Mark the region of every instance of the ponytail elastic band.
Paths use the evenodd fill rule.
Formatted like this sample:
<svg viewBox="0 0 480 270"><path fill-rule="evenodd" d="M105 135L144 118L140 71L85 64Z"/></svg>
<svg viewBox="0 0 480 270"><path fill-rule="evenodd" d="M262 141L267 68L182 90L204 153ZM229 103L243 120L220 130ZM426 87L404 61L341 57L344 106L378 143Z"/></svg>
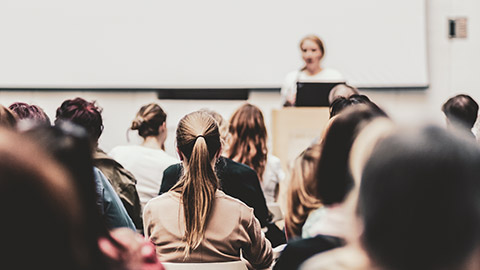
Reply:
<svg viewBox="0 0 480 270"><path fill-rule="evenodd" d="M200 135L196 136L196 137L195 141L196 140L200 137L204 138L204 139L206 138L202 135Z"/></svg>

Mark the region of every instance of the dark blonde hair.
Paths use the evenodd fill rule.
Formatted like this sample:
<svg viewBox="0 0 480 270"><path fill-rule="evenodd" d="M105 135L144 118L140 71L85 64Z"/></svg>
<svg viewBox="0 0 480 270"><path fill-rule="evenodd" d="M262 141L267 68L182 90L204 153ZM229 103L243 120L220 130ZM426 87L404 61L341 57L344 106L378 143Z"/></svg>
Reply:
<svg viewBox="0 0 480 270"><path fill-rule="evenodd" d="M216 121L211 116L204 112L198 111L186 115L180 121L177 128L176 135L177 146L182 155L184 167L184 173L180 180L172 189L181 192L182 202L185 220L185 233L184 240L186 244L185 251L185 257L198 247L203 240L206 226L215 196L215 192L219 185L218 179L214 171L212 162L221 147L220 135Z"/></svg>
<svg viewBox="0 0 480 270"><path fill-rule="evenodd" d="M315 173L316 165L320 157L321 149L321 144L317 143L309 147L305 150L296 158L291 172L291 176L287 193L287 211L285 224L288 238L293 238L301 236L302 228L310 212L322 206L321 201L316 196L316 182Z"/></svg>
<svg viewBox="0 0 480 270"><path fill-rule="evenodd" d="M151 136L157 136L159 133L158 129L166 120L167 115L159 105L155 103L151 103L141 107L131 125L130 130L138 130L138 135L144 138Z"/></svg>
<svg viewBox="0 0 480 270"><path fill-rule="evenodd" d="M233 160L251 167L257 174L262 182L267 160L268 149L267 148L267 133L262 112L259 108L251 104L247 103L236 110L230 119L229 131L231 135L228 151L228 157Z"/></svg>

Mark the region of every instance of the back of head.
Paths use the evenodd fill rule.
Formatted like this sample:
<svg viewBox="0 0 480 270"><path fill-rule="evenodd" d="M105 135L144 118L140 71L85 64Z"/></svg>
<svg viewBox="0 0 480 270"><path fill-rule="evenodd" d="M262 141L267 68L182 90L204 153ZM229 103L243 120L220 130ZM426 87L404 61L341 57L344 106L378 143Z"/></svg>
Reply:
<svg viewBox="0 0 480 270"><path fill-rule="evenodd" d="M0 105L0 126L5 128L14 129L17 123L18 118L15 113L10 110L10 109L5 107L2 105Z"/></svg>
<svg viewBox="0 0 480 270"><path fill-rule="evenodd" d="M179 122L176 133L177 148L181 154L184 166L184 174L173 190L181 190L185 222L185 257L198 247L203 239L208 219L218 185L218 181L213 168L213 163L221 148L221 143L217 123L211 116L204 112L198 111L186 115Z"/></svg>
<svg viewBox="0 0 480 270"><path fill-rule="evenodd" d="M359 95L358 89L354 87L347 84L339 84L334 87L331 90L329 94L328 101L329 99L329 104L332 104L334 100L340 97L348 98L352 95Z"/></svg>
<svg viewBox="0 0 480 270"><path fill-rule="evenodd" d="M262 112L259 108L251 104L246 103L236 110L230 119L229 131L231 136L228 151L228 157L236 161L247 165L256 171L261 181L266 164L268 151L267 148L267 133Z"/></svg>
<svg viewBox="0 0 480 270"><path fill-rule="evenodd" d="M138 130L138 134L145 139L150 136L155 136L159 135L159 127L165 123L167 115L159 105L155 103L151 103L141 107L131 125L130 130Z"/></svg>
<svg viewBox="0 0 480 270"><path fill-rule="evenodd" d="M208 114L216 120L219 130L222 142L222 144L225 144L227 142L227 138L229 134L228 132L229 128L229 123L224 119L222 115L215 111L206 108L199 110Z"/></svg>
<svg viewBox="0 0 480 270"><path fill-rule="evenodd" d="M348 97L345 97L341 96L336 98L331 104L329 109L330 111L330 118L340 113L348 107L360 104L364 104L381 113L385 115L386 117L386 113L381 109L366 96L364 95L353 94Z"/></svg>
<svg viewBox="0 0 480 270"><path fill-rule="evenodd" d="M473 250L478 246L480 238L480 184L478 180L480 173L480 150L475 143L440 128L428 126L417 130L406 130L386 137L375 146L372 155L366 164L363 171L359 202L359 212L364 224L363 243L372 259L387 269L459 269L472 254Z"/></svg>
<svg viewBox="0 0 480 270"><path fill-rule="evenodd" d="M350 173L348 164L351 148L356 137L364 126L377 117L385 117L382 113L369 106L361 104L362 105L352 106L333 119L331 124L326 132L322 141L322 149L319 160L316 173L317 185L317 195L323 204L330 205L343 202L346 196L354 184Z"/></svg>
<svg viewBox="0 0 480 270"><path fill-rule="evenodd" d="M0 130L0 153L3 157L0 163L0 203L5 221L0 223L3 249L2 264L17 269L91 269L96 265L89 253L89 247L85 240L84 221L76 190L67 174L41 149L21 135L4 130ZM29 245L40 245L34 252L29 252Z"/></svg>
<svg viewBox="0 0 480 270"><path fill-rule="evenodd" d="M473 127L476 121L478 114L479 107L476 101L468 95L461 94L451 98L443 104L442 109L449 121L453 124L459 125L469 129Z"/></svg>
<svg viewBox="0 0 480 270"><path fill-rule="evenodd" d="M50 118L48 116L41 107L40 107L36 105L32 105L25 103L19 102L15 102L9 106L9 109L13 111L18 117L20 120L25 119L32 120L40 124L50 126L51 124Z"/></svg>
<svg viewBox="0 0 480 270"><path fill-rule="evenodd" d="M103 122L101 114L102 109L96 106L95 102L90 102L78 97L74 99L65 100L58 109L57 107L55 123L62 121L69 121L82 127L86 130L93 144L97 142L103 130Z"/></svg>
<svg viewBox="0 0 480 270"><path fill-rule="evenodd" d="M316 186L315 171L318 160L320 158L321 148L321 144L313 144L300 154L295 160L291 173L291 177L289 182L287 200L287 206L288 210L286 216L286 222L285 222L287 234L289 238L293 238L297 236L301 236L301 229L307 218L309 213L313 210L318 208L322 205L320 201L316 196Z"/></svg>

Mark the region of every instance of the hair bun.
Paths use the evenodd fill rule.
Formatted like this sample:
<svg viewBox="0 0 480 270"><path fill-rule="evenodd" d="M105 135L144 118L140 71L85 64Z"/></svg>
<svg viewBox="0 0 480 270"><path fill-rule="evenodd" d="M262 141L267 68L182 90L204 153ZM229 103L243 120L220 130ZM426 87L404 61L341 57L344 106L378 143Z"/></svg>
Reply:
<svg viewBox="0 0 480 270"><path fill-rule="evenodd" d="M144 122L144 119L142 117L138 117L132 122L131 129L132 130L137 130L141 127Z"/></svg>

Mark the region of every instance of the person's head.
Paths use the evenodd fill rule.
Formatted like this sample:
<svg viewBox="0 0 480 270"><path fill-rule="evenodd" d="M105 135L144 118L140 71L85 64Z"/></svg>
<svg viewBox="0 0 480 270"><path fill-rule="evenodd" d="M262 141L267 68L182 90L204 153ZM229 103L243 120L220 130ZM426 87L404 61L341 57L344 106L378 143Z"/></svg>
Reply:
<svg viewBox="0 0 480 270"><path fill-rule="evenodd" d="M329 97L328 98L330 106L334 101L336 99L340 97L348 98L353 95L360 95L358 89L354 87L347 84L339 84L335 86L334 86L329 93Z"/></svg>
<svg viewBox="0 0 480 270"><path fill-rule="evenodd" d="M159 137L163 147L163 142L165 141L167 134L166 123L166 119L167 115L159 105L155 103L151 103L141 107L131 125L130 130L138 130L138 135L145 139L148 137Z"/></svg>
<svg viewBox="0 0 480 270"><path fill-rule="evenodd" d="M229 139L228 157L236 161L250 166L257 174L260 180L262 180L266 164L268 151L267 146L267 133L262 112L257 106L247 103L245 103L233 113L230 119L229 131L231 135Z"/></svg>
<svg viewBox="0 0 480 270"><path fill-rule="evenodd" d="M322 140L322 148L316 171L317 186L317 196L324 205L331 205L342 202L354 184L348 165L351 148L356 137L362 129L371 121L379 117L385 117L385 115L369 106L365 105L357 105L346 109L345 111L333 118Z"/></svg>
<svg viewBox="0 0 480 270"><path fill-rule="evenodd" d="M86 130L90 138L93 147L97 145L99 137L102 133L103 129L103 122L101 114L102 109L98 107L94 102L89 102L79 97L78 98L66 100L58 107L56 111L56 115L55 124L61 121L69 121L82 127Z"/></svg>
<svg viewBox="0 0 480 270"><path fill-rule="evenodd" d="M418 129L398 131L379 142L375 147L363 170L359 201L359 214L364 226L362 242L370 257L377 263L387 269L462 269L463 264L471 257L474 250L478 251L480 236L480 182L478 181L480 173L480 151L477 143L441 128L429 126Z"/></svg>
<svg viewBox="0 0 480 270"><path fill-rule="evenodd" d="M304 69L308 66L311 65L319 65L320 61L324 56L325 52L325 48L323 43L322 41L318 36L314 35L308 35L301 40L299 46L300 44L300 49L302 53L302 57L306 65Z"/></svg>
<svg viewBox="0 0 480 270"><path fill-rule="evenodd" d="M353 94L348 97L344 97L342 96L336 98L331 104L329 108L330 114L330 118L331 118L335 116L347 108L351 106L360 104L364 104L381 113L385 115L386 117L386 113L381 109L373 102L366 96L364 95Z"/></svg>
<svg viewBox="0 0 480 270"><path fill-rule="evenodd" d="M225 145L226 144L229 133L229 124L222 116L222 115L215 111L205 108L199 110L208 114L216 120L219 130L222 143L222 145Z"/></svg>
<svg viewBox="0 0 480 270"><path fill-rule="evenodd" d="M469 96L464 94L460 94L453 97L449 99L443 104L442 109L447 119L447 124L455 126L460 126L469 129L473 127L477 119L478 114L479 106L475 100Z"/></svg>
<svg viewBox="0 0 480 270"><path fill-rule="evenodd" d="M58 164L39 146L31 139L20 134L0 129L0 153L3 157L0 163L0 203L4 218L10 222L0 222L0 230L2 234L2 244L5 248L2 253L2 265L8 265L17 269L91 269L95 268L102 269L102 265L96 261L90 250L91 244L88 240L88 232L83 228L87 226L77 190L67 172ZM42 245L34 252L28 252L28 243Z"/></svg>
<svg viewBox="0 0 480 270"><path fill-rule="evenodd" d="M316 192L316 186L315 171L317 162L320 157L321 149L321 145L317 143L312 145L302 152L295 160L292 167L288 190L286 223L285 221L287 234L290 239L301 235L301 229L311 211L320 207L322 202L315 196Z"/></svg>
<svg viewBox="0 0 480 270"><path fill-rule="evenodd" d="M184 116L180 121L176 131L176 140L178 152L183 163L184 172L180 180L172 189L181 192L182 202L184 212L185 224L185 256L189 255L191 251L196 249L200 244L204 237L206 226L215 195L216 190L220 184L214 171L214 163L219 156L221 151L221 141L217 123L208 113L197 111Z"/></svg>
<svg viewBox="0 0 480 270"><path fill-rule="evenodd" d="M0 126L3 127L11 129L14 129L16 126L18 119L17 115L8 108L7 108L2 105L0 105Z"/></svg>
<svg viewBox="0 0 480 270"><path fill-rule="evenodd" d="M26 119L35 121L40 124L50 126L51 124L50 118L48 116L41 107L37 106L38 105L29 104L21 102L15 102L9 106L9 109L13 111L18 117L21 120Z"/></svg>

